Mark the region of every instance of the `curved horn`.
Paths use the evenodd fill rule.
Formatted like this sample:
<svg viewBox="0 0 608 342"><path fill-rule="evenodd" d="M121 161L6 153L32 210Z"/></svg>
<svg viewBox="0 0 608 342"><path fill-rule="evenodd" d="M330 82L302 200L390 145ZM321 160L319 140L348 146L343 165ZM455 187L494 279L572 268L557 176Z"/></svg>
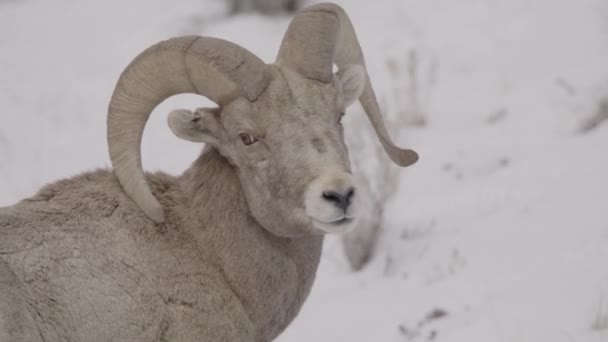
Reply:
<svg viewBox="0 0 608 342"><path fill-rule="evenodd" d="M140 146L144 128L150 114L155 107L170 96L183 93L191 93L200 94L221 105L241 96L251 101L255 100L264 90L268 83L265 63L244 48L223 40L206 37L177 37L151 46L135 58L122 73L118 81L110 102L107 123L107 136L110 156L115 174L124 190L151 220L158 222L164 221L164 213L160 204L151 192L142 168Z"/></svg>
<svg viewBox="0 0 608 342"><path fill-rule="evenodd" d="M365 60L353 26L346 13L340 6L330 3L323 3L308 7L297 14L291 22L283 39L277 59L277 63L291 68L306 77L324 82L329 82L333 79L332 70L334 62L340 68L349 64L359 64L365 67ZM418 159L418 155L414 150L400 148L393 143L384 124L378 103L368 75L366 77L365 86L362 94L359 99L375 131L387 154L396 164L404 167L414 164Z"/></svg>

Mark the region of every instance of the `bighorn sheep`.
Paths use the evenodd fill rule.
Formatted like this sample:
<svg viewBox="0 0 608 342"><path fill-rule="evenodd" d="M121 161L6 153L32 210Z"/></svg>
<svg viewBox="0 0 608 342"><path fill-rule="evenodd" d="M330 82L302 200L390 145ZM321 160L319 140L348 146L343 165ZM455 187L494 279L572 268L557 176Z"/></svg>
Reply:
<svg viewBox="0 0 608 342"><path fill-rule="evenodd" d="M204 37L179 37L160 42L137 56L120 76L110 102L108 116L108 141L113 171L99 170L47 185L34 196L0 210L0 341L268 341L274 339L297 315L312 286L320 256L324 232L343 232L354 219L352 179L340 121L344 108L358 97L387 153L396 164L407 167L417 160L416 152L396 147L387 134L352 24L339 6L327 3L309 7L296 15L288 28L275 63L267 65L242 47L219 39ZM140 144L145 124L152 110L165 99L179 93L198 93L217 103L220 108L171 112L168 123L178 137L207 144L199 158L179 178L160 173L144 175L141 163ZM335 75L331 69L335 62L340 69Z"/></svg>

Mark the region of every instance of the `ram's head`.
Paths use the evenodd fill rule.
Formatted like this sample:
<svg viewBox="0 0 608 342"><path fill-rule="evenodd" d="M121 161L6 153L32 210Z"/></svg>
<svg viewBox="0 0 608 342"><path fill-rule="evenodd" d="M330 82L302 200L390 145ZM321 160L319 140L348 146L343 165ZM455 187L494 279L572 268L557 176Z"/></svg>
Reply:
<svg viewBox="0 0 608 342"><path fill-rule="evenodd" d="M108 142L114 171L125 191L149 218L159 223L164 220L163 208L151 193L142 169L140 147L143 130L151 111L166 98L181 93L195 93L205 96L219 105L218 109L182 110L171 112L168 124L176 135L185 139L209 144L236 167L244 193L253 216L268 230L280 236L293 236L318 232L339 232L348 228L356 217L356 208L352 204L358 192L354 188L340 121L347 106L359 99L385 151L396 164L408 167L419 158L414 151L395 146L387 133L365 66L364 58L353 27L343 10L334 4L320 4L307 8L296 15L285 34L276 62L268 65L245 49L229 42L209 37L178 37L156 44L139 55L121 75L111 101L108 118ZM333 74L334 63L340 68Z"/></svg>

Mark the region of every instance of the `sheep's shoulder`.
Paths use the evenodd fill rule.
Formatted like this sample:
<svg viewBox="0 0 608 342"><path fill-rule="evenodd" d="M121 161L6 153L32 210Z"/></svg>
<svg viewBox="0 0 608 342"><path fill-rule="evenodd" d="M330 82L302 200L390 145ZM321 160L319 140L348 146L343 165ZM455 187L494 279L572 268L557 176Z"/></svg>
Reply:
<svg viewBox="0 0 608 342"><path fill-rule="evenodd" d="M139 212L134 204L123 191L113 173L108 170L101 169L51 183L41 188L36 194L23 200L12 206L0 209L0 227L20 227L39 223L45 225L61 225L75 221L93 221L109 217L118 213L124 216L136 216ZM171 197L180 197L177 190L175 178L161 173L157 173L147 176L155 194L161 201L175 203L176 199Z"/></svg>
<svg viewBox="0 0 608 342"><path fill-rule="evenodd" d="M145 216L124 192L113 173L107 170L97 170L54 182L45 186L32 196L21 201L10 207L0 208L0 255L8 255L38 248L44 244L49 245L62 241L75 243L77 242L93 244L110 236L118 236L141 233L146 230L158 229ZM174 208L182 201L181 192L176 184L175 178L161 173L147 176L156 196L169 207Z"/></svg>
<svg viewBox="0 0 608 342"><path fill-rule="evenodd" d="M7 266L11 273L11 289L31 305L26 305L45 335L53 339L70 336L75 340L88 340L92 334L103 340L114 340L122 338L133 341L154 340L162 337L171 340L185 331L201 333L213 324L216 331L235 315L246 318L241 305L230 291L224 288L223 277L206 265L206 261L190 235L171 221L158 226L146 218L123 192L112 173L104 170L98 170L47 185L36 194L10 207L0 209L0 262ZM153 174L148 179L154 192L173 217L183 199L175 178L162 174ZM206 317L209 313L228 311L225 317ZM245 333L252 328L246 325L236 330Z"/></svg>

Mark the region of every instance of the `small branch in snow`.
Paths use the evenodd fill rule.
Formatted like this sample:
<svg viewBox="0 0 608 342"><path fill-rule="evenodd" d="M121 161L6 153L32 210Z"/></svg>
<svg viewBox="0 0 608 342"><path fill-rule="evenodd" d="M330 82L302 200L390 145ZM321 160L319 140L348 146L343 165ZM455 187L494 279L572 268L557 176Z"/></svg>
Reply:
<svg viewBox="0 0 608 342"><path fill-rule="evenodd" d="M558 77L555 82L559 87L565 91L568 95L573 96L577 94L576 88L567 81L564 79L560 77Z"/></svg>
<svg viewBox="0 0 608 342"><path fill-rule="evenodd" d="M435 308L424 318L418 322L414 328L410 328L403 323L398 325L398 329L401 335L403 335L406 339L406 341L426 341L428 342L436 340L438 335L438 330L434 328L429 327L428 329L425 329L428 325L433 323L434 321L445 318L448 314L445 310L439 308Z"/></svg>
<svg viewBox="0 0 608 342"><path fill-rule="evenodd" d="M585 134L595 129L599 126L605 121L608 120L608 97L600 102L598 106L595 114L586 120L583 124L581 128L581 133Z"/></svg>
<svg viewBox="0 0 608 342"><path fill-rule="evenodd" d="M486 119L485 122L490 125L494 125L494 124L498 123L504 119L508 113L508 111L506 108L502 107L497 110L489 115Z"/></svg>
<svg viewBox="0 0 608 342"><path fill-rule="evenodd" d="M597 306L596 312L595 312L591 328L594 331L599 331L608 330L608 301L606 301L605 297L601 297Z"/></svg>

